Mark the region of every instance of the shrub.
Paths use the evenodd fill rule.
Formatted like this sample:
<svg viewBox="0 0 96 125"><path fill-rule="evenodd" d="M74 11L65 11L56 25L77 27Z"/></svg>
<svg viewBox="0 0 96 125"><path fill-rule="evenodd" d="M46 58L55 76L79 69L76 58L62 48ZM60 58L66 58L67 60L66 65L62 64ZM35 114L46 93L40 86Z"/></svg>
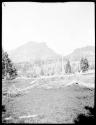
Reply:
<svg viewBox="0 0 96 125"><path fill-rule="evenodd" d="M87 115L81 114L80 113L74 121L76 124L80 123L78 124L87 123L91 124L95 122L95 108L90 107L86 106L85 109L88 110L89 110L89 114Z"/></svg>

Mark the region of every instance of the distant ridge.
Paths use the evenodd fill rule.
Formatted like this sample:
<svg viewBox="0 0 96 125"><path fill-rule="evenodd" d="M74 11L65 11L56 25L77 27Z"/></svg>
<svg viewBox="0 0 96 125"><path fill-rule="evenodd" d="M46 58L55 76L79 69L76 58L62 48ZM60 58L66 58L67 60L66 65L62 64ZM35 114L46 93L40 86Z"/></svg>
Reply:
<svg viewBox="0 0 96 125"><path fill-rule="evenodd" d="M32 61L42 59L40 60L53 59L59 58L62 56L58 54L48 47L46 43L42 42L43 43L39 42L41 43L35 42L28 42L15 49L9 52L8 53L13 62L18 63L23 62L27 62L31 63ZM65 62L68 58L71 62L81 61L79 60L83 57L86 57L87 58L89 62L94 62L95 64L95 46L86 46L84 47L75 49L71 54L64 56L64 60Z"/></svg>
<svg viewBox="0 0 96 125"><path fill-rule="evenodd" d="M91 62L95 61L95 46L86 46L84 47L75 49L72 53L64 57L70 60L71 61L81 61L79 60L83 57L85 57Z"/></svg>
<svg viewBox="0 0 96 125"><path fill-rule="evenodd" d="M43 59L57 58L59 55L56 53L45 44L47 43L41 42L43 43L33 42L28 42L23 45L9 52L9 55L12 60L17 63L20 62L29 62L35 60L42 59L45 60Z"/></svg>

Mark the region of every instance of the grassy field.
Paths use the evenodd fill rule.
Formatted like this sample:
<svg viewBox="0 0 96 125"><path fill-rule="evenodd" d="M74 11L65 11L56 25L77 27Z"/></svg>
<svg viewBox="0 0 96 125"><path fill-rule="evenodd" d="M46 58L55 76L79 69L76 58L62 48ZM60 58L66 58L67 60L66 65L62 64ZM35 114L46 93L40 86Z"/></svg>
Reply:
<svg viewBox="0 0 96 125"><path fill-rule="evenodd" d="M15 96L10 96L6 95L6 94L2 96L2 104L6 106L6 112L7 113L3 114L3 118L13 117L6 121L8 123L74 123L74 119L78 116L77 115L82 113L84 114L88 114L88 111L83 107L87 106L94 107L94 88L89 88L82 86L81 86L78 84L72 84L68 86L64 86L68 83L74 80L76 80L84 82L87 84L89 82L90 84L94 84L94 75L80 75L76 76L69 76L58 78L41 79L37 80L32 88L27 90L25 93L25 91ZM34 81L31 79L16 79L18 80L8 81L3 81L3 92L7 91L7 89L11 87L13 84L18 88L22 89L30 86L31 87L32 86L31 82ZM22 117L25 116L27 117Z"/></svg>

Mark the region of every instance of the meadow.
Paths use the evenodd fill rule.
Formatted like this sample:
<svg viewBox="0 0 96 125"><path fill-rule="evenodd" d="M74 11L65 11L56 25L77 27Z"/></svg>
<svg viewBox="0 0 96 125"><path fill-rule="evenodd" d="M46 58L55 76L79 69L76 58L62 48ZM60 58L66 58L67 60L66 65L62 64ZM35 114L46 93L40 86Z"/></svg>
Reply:
<svg viewBox="0 0 96 125"><path fill-rule="evenodd" d="M88 115L89 111L85 109L86 106L90 107L94 107L94 97L95 77L93 73L89 74L79 74L60 76L48 77L44 77L36 79L28 79L20 78L9 81L2 81L2 105L5 105L6 109L6 113L3 113L2 116L3 122L12 123L74 123L74 119L80 114ZM15 92L17 87L17 89L21 90L14 94L14 90ZM8 90L10 90L9 92L8 94Z"/></svg>

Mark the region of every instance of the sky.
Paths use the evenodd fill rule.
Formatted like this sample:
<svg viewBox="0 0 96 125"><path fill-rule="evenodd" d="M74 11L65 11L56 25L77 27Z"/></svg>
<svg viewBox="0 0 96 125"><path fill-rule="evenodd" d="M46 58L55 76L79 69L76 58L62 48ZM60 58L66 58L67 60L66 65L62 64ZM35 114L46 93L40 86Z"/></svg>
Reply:
<svg viewBox="0 0 96 125"><path fill-rule="evenodd" d="M63 55L66 55L72 52L74 49L90 45L94 46L95 44L95 7L94 2L75 2L55 3L47 3L27 2L4 2L4 4L2 4L2 46L5 51L9 51L14 49L28 42L33 41L39 42L44 42L51 48L56 52Z"/></svg>

